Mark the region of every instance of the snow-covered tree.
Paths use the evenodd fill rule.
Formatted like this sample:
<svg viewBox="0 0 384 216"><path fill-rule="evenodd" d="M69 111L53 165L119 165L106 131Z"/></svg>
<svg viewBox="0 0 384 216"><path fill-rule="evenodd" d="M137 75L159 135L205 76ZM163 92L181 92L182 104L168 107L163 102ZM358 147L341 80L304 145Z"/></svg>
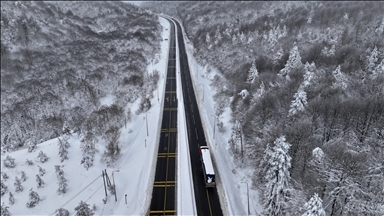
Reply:
<svg viewBox="0 0 384 216"><path fill-rule="evenodd" d="M335 81L332 86L333 88L337 88L346 89L347 87L347 79L345 75L341 72L341 68L339 64L335 71L334 70L332 74L335 79Z"/></svg>
<svg viewBox="0 0 384 216"><path fill-rule="evenodd" d="M280 71L278 75L282 77L289 75L290 72L294 69L296 69L302 66L301 57L297 46L295 45L290 52L289 58L285 65L286 66L282 69Z"/></svg>
<svg viewBox="0 0 384 216"><path fill-rule="evenodd" d="M16 175L14 184L15 188L15 192L22 192L23 190L23 185L22 187L21 182L20 180Z"/></svg>
<svg viewBox="0 0 384 216"><path fill-rule="evenodd" d="M28 152L30 153L35 151L37 147L37 144L35 139L34 138L30 138L25 142L24 146L28 146Z"/></svg>
<svg viewBox="0 0 384 216"><path fill-rule="evenodd" d="M84 166L86 169L86 170L93 165L94 156L96 152L95 145L95 144L97 140L92 133L89 132L84 139L84 142L81 144L82 156L81 164L84 164Z"/></svg>
<svg viewBox="0 0 384 216"><path fill-rule="evenodd" d="M4 204L4 201L1 206L0 212L1 216L11 216L11 214L8 209L9 207Z"/></svg>
<svg viewBox="0 0 384 216"><path fill-rule="evenodd" d="M304 76L304 80L302 84L303 89L304 88L309 86L311 82L314 78L315 77L316 67L315 63L313 61L310 65L307 61L304 66L304 72L305 70Z"/></svg>
<svg viewBox="0 0 384 216"><path fill-rule="evenodd" d="M228 141L228 143L231 149L235 156L236 158L238 155L239 151L238 149L241 144L242 139L241 134L241 125L240 121L236 120L236 121L232 128L231 138Z"/></svg>
<svg viewBox="0 0 384 216"><path fill-rule="evenodd" d="M264 158L266 175L265 176L266 182L267 180L264 196L265 199L264 204L265 213L268 215L272 215L277 216L284 215L284 205L286 201L287 197L287 192L290 187L290 176L289 169L291 166L291 158L288 153L290 147L290 143L286 142L285 136L279 136L274 142L274 147L270 148L268 144L266 149Z"/></svg>
<svg viewBox="0 0 384 216"><path fill-rule="evenodd" d="M75 207L76 215L77 216L90 216L94 215L94 213L90 207L89 207L90 205L83 201L82 200L76 208Z"/></svg>
<svg viewBox="0 0 384 216"><path fill-rule="evenodd" d="M23 171L21 171L21 179L24 183L27 179L27 177L25 172Z"/></svg>
<svg viewBox="0 0 384 216"><path fill-rule="evenodd" d="M237 94L239 95L243 98L241 99L245 99L249 94L249 92L245 89L242 90L242 91Z"/></svg>
<svg viewBox="0 0 384 216"><path fill-rule="evenodd" d="M39 166L38 165L39 169L39 175L42 176L46 173L46 170Z"/></svg>
<svg viewBox="0 0 384 216"><path fill-rule="evenodd" d="M263 81L260 85L260 87L255 93L253 96L253 102L262 97L265 92L265 86Z"/></svg>
<svg viewBox="0 0 384 216"><path fill-rule="evenodd" d="M376 66L376 64L378 60L378 51L376 45L375 47L372 51L369 57L368 58L368 67L367 65L368 71L369 73L373 72Z"/></svg>
<svg viewBox="0 0 384 216"><path fill-rule="evenodd" d="M45 153L42 152L44 151L40 151L38 155L38 160L39 158L40 162L44 163L45 162L49 160L47 159L49 159Z"/></svg>
<svg viewBox="0 0 384 216"><path fill-rule="evenodd" d="M247 79L246 83L254 83L255 79L257 78L259 74L258 75L258 71L255 64L255 61L253 61L251 68L249 70Z"/></svg>
<svg viewBox="0 0 384 216"><path fill-rule="evenodd" d="M120 132L118 127L116 126L112 126L104 133L103 137L106 141L108 143L106 147L106 150L103 155L103 159L106 163L109 166L117 160L120 155L120 151L121 149L119 145L119 141L118 140L120 136Z"/></svg>
<svg viewBox="0 0 384 216"><path fill-rule="evenodd" d="M294 96L295 99L291 101L291 103L288 116L293 116L297 113L305 110L305 106L307 105L307 96L305 90L301 88L299 88L298 92L295 93Z"/></svg>
<svg viewBox="0 0 384 216"><path fill-rule="evenodd" d="M209 44L210 44L211 41L209 33L207 31L206 38L206 43Z"/></svg>
<svg viewBox="0 0 384 216"><path fill-rule="evenodd" d="M272 61L275 66L276 66L281 59L284 54L283 50L281 47L274 56Z"/></svg>
<svg viewBox="0 0 384 216"><path fill-rule="evenodd" d="M59 186L57 191L59 195L64 194L62 193L66 193L67 189L67 180L64 176L64 172L60 167L59 165L55 165L55 169L58 181L58 184Z"/></svg>
<svg viewBox="0 0 384 216"><path fill-rule="evenodd" d="M322 201L320 197L319 197L316 192L311 198L304 206L305 212L302 216L324 216L326 215L322 205Z"/></svg>
<svg viewBox="0 0 384 216"><path fill-rule="evenodd" d="M1 196L2 196L6 193L8 189L6 185L5 185L3 180L1 180L0 186L1 192Z"/></svg>
<svg viewBox="0 0 384 216"><path fill-rule="evenodd" d="M5 172L1 172L1 174L2 180L5 182L8 178L9 180L9 177L7 173Z"/></svg>
<svg viewBox="0 0 384 216"><path fill-rule="evenodd" d="M70 214L70 213L67 209L61 208L60 208L56 210L55 215L56 216L69 216Z"/></svg>
<svg viewBox="0 0 384 216"><path fill-rule="evenodd" d="M26 159L26 160L25 164L30 166L34 164L32 160Z"/></svg>
<svg viewBox="0 0 384 216"><path fill-rule="evenodd" d="M44 187L45 182L43 181L39 175L36 175L37 188Z"/></svg>
<svg viewBox="0 0 384 216"><path fill-rule="evenodd" d="M37 192L33 191L32 187L29 192L29 200L26 205L28 208L32 208L36 206L40 201L40 198Z"/></svg>
<svg viewBox="0 0 384 216"><path fill-rule="evenodd" d="M59 151L59 155L61 159L61 163L62 162L66 159L68 159L68 150L67 150L70 146L69 142L65 139L62 139L58 138Z"/></svg>
<svg viewBox="0 0 384 216"><path fill-rule="evenodd" d="M384 59L382 59L381 63L377 65L375 69L373 71L371 75L371 79L373 80L377 78L379 76L383 76L384 74Z"/></svg>
<svg viewBox="0 0 384 216"><path fill-rule="evenodd" d="M9 194L9 204L12 205L15 203L15 200L13 195L10 191Z"/></svg>
<svg viewBox="0 0 384 216"><path fill-rule="evenodd" d="M3 161L4 166L8 168L14 168L16 166L15 161L15 159L8 155L7 155L5 159Z"/></svg>

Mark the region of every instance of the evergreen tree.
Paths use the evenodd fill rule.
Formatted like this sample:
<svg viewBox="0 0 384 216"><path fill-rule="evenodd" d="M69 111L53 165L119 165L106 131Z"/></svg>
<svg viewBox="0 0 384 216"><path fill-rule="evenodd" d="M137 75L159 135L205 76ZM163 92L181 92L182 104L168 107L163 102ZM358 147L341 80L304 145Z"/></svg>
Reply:
<svg viewBox="0 0 384 216"><path fill-rule="evenodd" d="M302 87L308 87L313 79L314 79L316 71L316 67L314 62L313 61L310 65L307 61L304 66L304 72L305 70L304 76L304 80L302 84Z"/></svg>
<svg viewBox="0 0 384 216"><path fill-rule="evenodd" d="M62 139L58 138L59 142L58 144L59 146L59 155L61 159L61 163L62 162L66 159L68 159L68 152L67 148L68 149L70 145L66 139Z"/></svg>
<svg viewBox="0 0 384 216"><path fill-rule="evenodd" d="M37 144L35 139L33 138L28 138L30 139L26 140L25 144L23 145L28 146L28 152L30 153L35 151L37 147Z"/></svg>
<svg viewBox="0 0 384 216"><path fill-rule="evenodd" d="M34 164L32 160L26 159L26 160L25 164L30 166Z"/></svg>
<svg viewBox="0 0 384 216"><path fill-rule="evenodd" d="M97 140L92 133L87 133L86 137L84 138L84 142L81 144L82 156L81 164L85 164L84 165L87 171L93 164L94 158L95 152L96 154L95 144L97 141Z"/></svg>
<svg viewBox="0 0 384 216"><path fill-rule="evenodd" d="M322 205L322 201L320 197L315 193L308 202L304 205L304 209L306 210L303 216L324 216L326 215Z"/></svg>
<svg viewBox="0 0 384 216"><path fill-rule="evenodd" d="M23 190L23 185L22 187L21 182L20 180L16 175L14 184L15 188L15 191L18 192L22 192Z"/></svg>
<svg viewBox="0 0 384 216"><path fill-rule="evenodd" d="M264 194L265 198L264 207L266 215L270 215L277 216L284 215L284 209L283 205L285 204L287 196L287 191L291 185L289 185L290 177L289 169L291 166L291 158L288 153L290 146L290 144L285 140L285 136L281 136L274 141L274 147L271 149L268 144L265 154L264 160L265 164L265 169L266 173L265 178L267 182L265 192Z"/></svg>
<svg viewBox="0 0 384 216"><path fill-rule="evenodd" d="M60 167L59 165L56 165L55 168L58 181L58 184L59 186L57 191L59 195L64 194L62 193L66 193L67 189L67 181L65 177L64 176L64 172Z"/></svg>
<svg viewBox="0 0 384 216"><path fill-rule="evenodd" d="M4 201L1 206L0 212L1 216L11 216L11 214L8 209L10 207L6 206L5 207Z"/></svg>
<svg viewBox="0 0 384 216"><path fill-rule="evenodd" d="M294 69L296 69L302 66L301 57L297 46L295 45L290 52L289 58L283 69L281 69L278 75L281 77L285 77Z"/></svg>
<svg viewBox="0 0 384 216"><path fill-rule="evenodd" d="M15 200L13 195L10 191L9 194L9 204L12 205L15 203Z"/></svg>
<svg viewBox="0 0 384 216"><path fill-rule="evenodd" d="M39 175L36 175L37 188L44 187L45 182L41 179Z"/></svg>
<svg viewBox="0 0 384 216"><path fill-rule="evenodd" d="M4 183L2 179L0 184L1 186L0 185L1 192L1 196L3 196L7 191L7 187Z"/></svg>
<svg viewBox="0 0 384 216"><path fill-rule="evenodd" d="M106 141L108 143L106 147L106 150L103 155L103 159L106 163L109 166L117 160L120 155L120 148L118 139L119 139L121 132L120 134L119 128L115 126L111 126L104 134L103 137Z"/></svg>
<svg viewBox="0 0 384 216"><path fill-rule="evenodd" d="M274 56L273 60L272 61L275 66L278 65L279 61L280 61L284 54L283 50L281 47Z"/></svg>
<svg viewBox="0 0 384 216"><path fill-rule="evenodd" d="M369 73L373 71L374 71L376 63L377 63L378 59L378 51L376 45L375 47L372 51L368 59L368 71Z"/></svg>
<svg viewBox="0 0 384 216"><path fill-rule="evenodd" d="M384 74L384 59L381 59L383 60L379 63L381 64L378 64L372 72L371 76L369 77L373 80L374 80L378 78L378 76L383 76Z"/></svg>
<svg viewBox="0 0 384 216"><path fill-rule="evenodd" d="M7 155L5 159L3 161L4 166L8 168L14 168L16 166L15 161L15 159L8 155Z"/></svg>
<svg viewBox="0 0 384 216"><path fill-rule="evenodd" d="M255 79L257 78L259 74L258 75L258 71L255 64L255 61L253 61L251 68L249 70L247 79L246 83L254 83Z"/></svg>
<svg viewBox="0 0 384 216"><path fill-rule="evenodd" d="M46 173L46 170L39 166L38 165L39 169L39 175L42 176Z"/></svg>
<svg viewBox="0 0 384 216"><path fill-rule="evenodd" d="M32 187L29 192L29 203L28 201L26 205L28 208L32 208L34 207L40 202L40 198L37 192L33 191Z"/></svg>
<svg viewBox="0 0 384 216"><path fill-rule="evenodd" d="M46 154L41 151L40 151L38 155L39 160L43 163L47 161L48 161L49 158L48 158Z"/></svg>
<svg viewBox="0 0 384 216"><path fill-rule="evenodd" d="M299 88L298 92L294 94L294 100L292 100L290 107L288 116L292 116L299 112L304 111L307 104L307 96L305 91L301 88Z"/></svg>
<svg viewBox="0 0 384 216"><path fill-rule="evenodd" d="M60 208L56 210L55 216L69 216L70 214L70 213L67 209L61 208Z"/></svg>
<svg viewBox="0 0 384 216"><path fill-rule="evenodd" d="M9 180L9 177L7 173L5 172L1 172L1 174L2 180L5 182L8 178Z"/></svg>
<svg viewBox="0 0 384 216"><path fill-rule="evenodd" d="M76 216L90 216L94 215L94 213L90 207L89 207L90 205L85 202L81 201L77 207L75 208L76 214Z"/></svg>
<svg viewBox="0 0 384 216"><path fill-rule="evenodd" d="M339 64L335 71L333 71L333 74L332 72L334 79L335 77L335 81L332 86L333 88L337 88L346 89L347 87L347 79L345 75L341 72L341 68Z"/></svg>
<svg viewBox="0 0 384 216"><path fill-rule="evenodd" d="M25 172L23 171L21 171L21 179L24 183L27 179L27 177Z"/></svg>

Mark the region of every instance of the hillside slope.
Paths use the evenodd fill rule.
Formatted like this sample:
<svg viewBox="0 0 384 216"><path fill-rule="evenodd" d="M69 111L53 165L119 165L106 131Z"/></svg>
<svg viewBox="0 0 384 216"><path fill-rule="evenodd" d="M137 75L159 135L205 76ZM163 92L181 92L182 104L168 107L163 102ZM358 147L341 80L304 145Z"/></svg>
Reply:
<svg viewBox="0 0 384 216"><path fill-rule="evenodd" d="M157 13L163 13L176 17L181 21L194 48L194 57L200 64L208 68L217 68L223 76L215 76L210 84L217 92L214 97L218 128L226 129L222 122L224 109L230 105L232 116L231 136L227 144L234 161L240 165L244 158L248 167L254 170L254 187L260 190L266 214L273 214L274 209L288 215L304 214L306 210L304 204L317 194L327 215L382 215L384 211L383 200L384 156L384 44L382 39L384 35L384 4L380 2L154 2L147 2L142 7ZM276 203L276 199L283 199L282 205L273 207L271 203ZM275 178L270 174L276 171L285 178ZM238 149L244 144L244 157ZM273 162L282 157L280 164ZM287 178L282 182L276 181Z"/></svg>

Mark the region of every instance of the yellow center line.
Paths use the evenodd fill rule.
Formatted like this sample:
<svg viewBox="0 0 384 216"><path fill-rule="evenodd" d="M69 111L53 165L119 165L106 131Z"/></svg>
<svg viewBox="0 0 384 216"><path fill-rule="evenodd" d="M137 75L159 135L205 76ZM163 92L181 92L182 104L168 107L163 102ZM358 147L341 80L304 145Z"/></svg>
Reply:
<svg viewBox="0 0 384 216"><path fill-rule="evenodd" d="M195 125L195 119L193 114L192 117L193 115L193 121Z"/></svg>
<svg viewBox="0 0 384 216"><path fill-rule="evenodd" d="M211 208L209 195L207 190L206 188L206 193L208 201L208 203L210 214L212 216L212 212Z"/></svg>
<svg viewBox="0 0 384 216"><path fill-rule="evenodd" d="M196 139L197 138L198 140L198 134L195 126Z"/></svg>

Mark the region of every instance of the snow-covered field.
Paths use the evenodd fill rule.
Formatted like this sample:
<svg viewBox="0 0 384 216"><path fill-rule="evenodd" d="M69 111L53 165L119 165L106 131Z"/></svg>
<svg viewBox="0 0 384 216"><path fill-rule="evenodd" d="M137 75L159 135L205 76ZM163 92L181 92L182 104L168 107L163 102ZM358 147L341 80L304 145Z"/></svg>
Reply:
<svg viewBox="0 0 384 216"><path fill-rule="evenodd" d="M158 86L159 102L156 96L151 101L153 107L147 112L148 122L148 137L146 127L146 114L134 115L131 121L127 123L126 127L121 128L120 144L122 148L122 156L116 163L114 167L107 168L101 161L101 155L104 151L104 143L99 142L96 146L97 152L92 166L87 171L80 163L82 157L80 147L80 137L76 134L72 134L69 140L68 159L61 163L58 154L58 139L53 139L39 144L35 152L30 153L25 149L2 155L2 160L9 155L15 159L16 168L5 168L2 161L2 171L8 173L9 179L5 181L7 192L2 198L2 202L8 207L12 215L52 215L58 207L67 209L72 214L76 213L74 209L81 201L85 201L91 206L96 205L95 215L145 215L151 200L151 195L155 165L161 119L159 114L162 109L162 97L164 93L164 84L169 44L167 40L161 43L162 50L160 61L156 64L148 66L148 74L157 69L160 73L160 78ZM108 192L106 205L104 204L105 194L102 175L102 169L106 169L112 182L112 171L116 185L117 203L115 197ZM57 195L58 181L55 172L55 165L61 166L68 184L66 194ZM28 194L31 188L39 194L41 201L33 208L27 208ZM21 177L21 170L25 172L28 178L22 185L24 190L20 193L15 192L14 181L16 176ZM44 188L37 188L36 177L39 172L38 165L47 171L41 178L45 183ZM169 38L169 32L164 29L170 28L168 22L160 17L160 22L163 28L162 38ZM44 163L38 162L37 155L42 150L50 159ZM114 94L101 100L101 104L109 104L113 102ZM8 205L9 191L13 194L16 202L12 205ZM133 104L128 104L133 112L137 109L140 101L138 100ZM34 164L30 166L25 164L26 159L32 160Z"/></svg>

